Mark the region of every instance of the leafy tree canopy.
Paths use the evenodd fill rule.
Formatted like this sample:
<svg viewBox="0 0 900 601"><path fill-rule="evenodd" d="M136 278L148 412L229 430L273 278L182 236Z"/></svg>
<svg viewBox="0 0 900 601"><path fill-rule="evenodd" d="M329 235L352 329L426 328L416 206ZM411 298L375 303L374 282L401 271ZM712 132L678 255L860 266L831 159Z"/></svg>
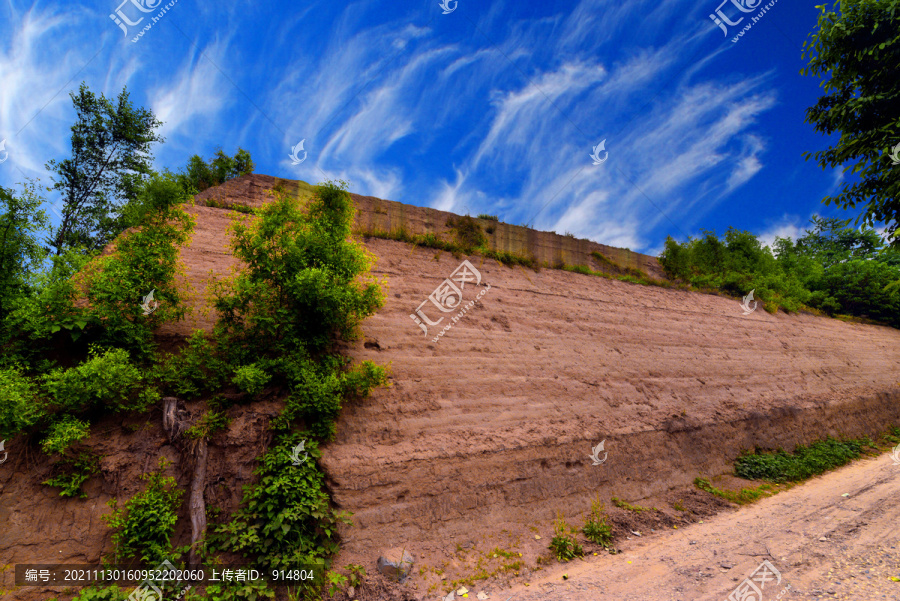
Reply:
<svg viewBox="0 0 900 601"><path fill-rule="evenodd" d="M121 219L121 211L125 204L135 198L142 184L152 172L151 143L163 141L155 132L162 124L149 109L133 107L126 88L114 100L92 93L86 84L81 84L78 93L70 93L76 112L76 121L71 130L71 157L58 162L54 160L48 161L47 168L54 173L54 189L61 195L63 206L60 223L47 238L48 245L59 255L69 249L82 247L90 251L100 250L124 229Z"/></svg>
<svg viewBox="0 0 900 601"><path fill-rule="evenodd" d="M815 105L807 109L807 120L820 133L841 135L832 146L824 150L804 155L807 160L813 157L823 169L846 165L859 179L846 183L838 195L825 198L824 202L846 208L863 207L859 220L868 225L884 222L895 244L900 243L897 230L900 219L900 165L894 164L890 155L900 142L900 10L900 0L843 0L835 3L831 10L821 4L817 28L804 44L803 60L809 59L808 67L801 70L801 74L824 78L821 84L825 92Z"/></svg>
<svg viewBox="0 0 900 601"><path fill-rule="evenodd" d="M0 324L5 319L16 299L29 294L33 284L31 276L38 270L46 256L45 250L41 246L37 235L48 225L47 214L39 208L43 200L35 193L35 184L27 184L21 194L17 195L11 190L0 187Z"/></svg>
<svg viewBox="0 0 900 601"><path fill-rule="evenodd" d="M227 181L252 172L255 167L249 152L239 148L234 157L229 157L221 149L217 150L213 159L208 162L198 155L191 156L184 173L179 174L179 181L185 190L191 192L201 192L207 189L221 184Z"/></svg>

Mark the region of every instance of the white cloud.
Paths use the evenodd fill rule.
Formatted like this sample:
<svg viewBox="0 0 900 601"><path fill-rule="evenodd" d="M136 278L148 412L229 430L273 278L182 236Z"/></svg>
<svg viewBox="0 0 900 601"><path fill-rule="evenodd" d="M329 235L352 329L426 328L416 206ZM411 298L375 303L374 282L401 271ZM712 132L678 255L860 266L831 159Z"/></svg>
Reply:
<svg viewBox="0 0 900 601"><path fill-rule="evenodd" d="M0 139L6 138L9 159L0 170L0 178L10 184L22 180L22 173L29 177L45 176L44 163L67 150L69 124L65 122L71 107L68 92L78 87L78 81L69 82L90 59L95 51L76 42L73 26L77 27L82 11L76 10L66 16L50 10L43 12L30 10L22 14L14 29L1 29L9 37L4 51L0 52L0 80L4 89L0 99ZM63 54L48 52L48 48L61 46L66 47L71 44L71 50Z"/></svg>
<svg viewBox="0 0 900 601"><path fill-rule="evenodd" d="M762 142L756 135L748 135L744 137L745 144L745 148L740 157L736 158L734 161L735 166L727 181L727 186L726 195L730 193L750 180L755 174L761 170L763 166L758 157L765 148Z"/></svg>
<svg viewBox="0 0 900 601"><path fill-rule="evenodd" d="M460 196L460 191L465 182L466 178L461 170L456 170L456 182L452 185L444 179L441 183L436 197L428 204L432 207L439 210L451 212L457 212L459 207L463 205Z"/></svg>
<svg viewBox="0 0 900 601"><path fill-rule="evenodd" d="M776 238L789 238L795 241L800 237L802 237L809 224L809 218L802 220L799 216L784 214L779 220L771 225L757 236L760 241L763 245L774 249L773 245Z"/></svg>
<svg viewBox="0 0 900 601"><path fill-rule="evenodd" d="M196 53L186 58L177 72L172 78L159 85L148 94L150 105L157 118L164 123L159 132L166 137L173 134L189 137L195 142L197 127L196 119L202 119L206 124L215 122L229 99L235 94L239 94L223 76L215 65L223 66L228 44L220 42L207 47L202 53ZM208 56L215 64L202 55Z"/></svg>

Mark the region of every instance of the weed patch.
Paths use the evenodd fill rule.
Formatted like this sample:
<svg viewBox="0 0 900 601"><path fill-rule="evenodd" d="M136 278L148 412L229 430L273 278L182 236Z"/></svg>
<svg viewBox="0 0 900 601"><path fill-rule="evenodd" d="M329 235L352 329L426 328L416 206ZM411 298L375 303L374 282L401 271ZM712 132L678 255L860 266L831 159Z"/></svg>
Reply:
<svg viewBox="0 0 900 601"><path fill-rule="evenodd" d="M829 437L823 441L816 442L808 446L799 445L792 454L781 450L774 452L763 452L758 449L754 453L741 456L735 462L735 475L750 480L764 480L772 482L798 482L844 465L861 456L865 448L872 446L872 441L867 438L840 441Z"/></svg>
<svg viewBox="0 0 900 601"><path fill-rule="evenodd" d="M633 505L616 497L612 497L612 501L615 506L624 509L631 511L638 512L655 511L659 511L656 507L647 508L637 505Z"/></svg>

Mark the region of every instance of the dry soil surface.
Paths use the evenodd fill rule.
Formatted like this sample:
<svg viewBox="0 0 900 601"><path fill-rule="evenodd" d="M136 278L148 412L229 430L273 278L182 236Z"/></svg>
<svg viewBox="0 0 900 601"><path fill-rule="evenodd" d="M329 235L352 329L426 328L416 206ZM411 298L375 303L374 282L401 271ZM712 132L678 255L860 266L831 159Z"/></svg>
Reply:
<svg viewBox="0 0 900 601"><path fill-rule="evenodd" d="M506 591L492 591L489 598L501 601L589 601L724 600L767 559L780 574L780 581L768 581L762 590L762 601L785 600L840 599L857 601L900 600L900 575L900 468L887 453L875 459L863 460L732 513L727 511L701 523L622 543L623 554L593 556L545 571L541 579Z"/></svg>

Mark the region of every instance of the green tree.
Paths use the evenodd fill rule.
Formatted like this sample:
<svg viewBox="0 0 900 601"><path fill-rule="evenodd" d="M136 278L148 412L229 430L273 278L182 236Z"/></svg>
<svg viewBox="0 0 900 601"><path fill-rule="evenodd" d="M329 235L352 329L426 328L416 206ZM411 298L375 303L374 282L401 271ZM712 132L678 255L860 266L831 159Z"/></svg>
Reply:
<svg viewBox="0 0 900 601"><path fill-rule="evenodd" d="M77 114L76 122L71 129L71 157L58 162L51 160L46 167L54 173L54 189L61 195L63 203L61 223L52 230L47 242L57 256L68 249L82 247L92 252L101 249L124 229L121 218L122 207L135 198L143 183L152 172L151 143L164 141L155 132L161 124L149 109L133 107L126 88L114 100L92 93L83 83L77 93L70 94Z"/></svg>
<svg viewBox="0 0 900 601"><path fill-rule="evenodd" d="M874 229L849 227L849 219L844 220L837 218L823 218L819 216L812 216L811 221L813 228L806 231L804 236L797 240L796 249L798 253L815 257L826 267L851 259L878 259L887 254L893 255L897 252L887 248L882 238Z"/></svg>
<svg viewBox="0 0 900 601"><path fill-rule="evenodd" d="M318 186L305 211L296 198L281 192L259 212L259 218L246 216L234 225L233 254L248 267L238 275L218 288L216 306L222 317L220 325L235 341L271 352L293 352L298 344L317 353L339 338L349 339L355 335L359 323L383 305L383 293L378 283L367 278L374 257L350 238L354 207L344 182L327 182Z"/></svg>
<svg viewBox="0 0 900 601"><path fill-rule="evenodd" d="M883 221L895 243L900 243L897 232L900 215L900 165L893 165L889 155L891 148L900 143L900 15L900 0L845 0L834 3L840 14L821 5L817 28L804 44L803 60L809 57L808 67L801 70L801 74L825 78L821 84L825 92L815 105L807 109L807 119L820 134L841 134L831 147L815 153L804 153L807 160L814 156L823 169L846 165L859 179L845 183L839 195L824 198L824 202L845 208L864 207L859 219L868 225Z"/></svg>
<svg viewBox="0 0 900 601"><path fill-rule="evenodd" d="M17 195L11 190L0 187L0 323L4 322L17 300L29 295L33 286L33 275L40 267L46 257L46 252L41 246L38 235L48 224L47 214L39 208L43 200L36 193L36 185L30 183L25 185L23 192Z"/></svg>
<svg viewBox="0 0 900 601"><path fill-rule="evenodd" d="M211 187L217 186L229 180L251 173L255 166L249 152L239 148L234 157L229 157L221 149L217 150L213 159L208 162L198 155L191 157L184 173L179 174L178 178L185 191L193 193L201 192Z"/></svg>

